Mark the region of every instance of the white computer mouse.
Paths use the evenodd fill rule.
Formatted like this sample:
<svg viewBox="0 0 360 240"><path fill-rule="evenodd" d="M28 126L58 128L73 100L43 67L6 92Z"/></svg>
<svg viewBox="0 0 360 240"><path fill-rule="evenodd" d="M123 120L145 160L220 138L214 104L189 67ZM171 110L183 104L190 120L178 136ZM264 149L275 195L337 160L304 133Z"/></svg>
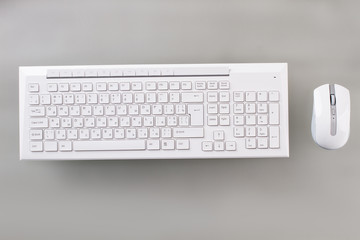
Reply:
<svg viewBox="0 0 360 240"><path fill-rule="evenodd" d="M326 149L338 149L345 145L349 137L350 131L350 94L349 90L342 86L337 84L326 84L321 86L320 86L314 90L312 123L311 126L312 136L315 142L320 146Z"/></svg>

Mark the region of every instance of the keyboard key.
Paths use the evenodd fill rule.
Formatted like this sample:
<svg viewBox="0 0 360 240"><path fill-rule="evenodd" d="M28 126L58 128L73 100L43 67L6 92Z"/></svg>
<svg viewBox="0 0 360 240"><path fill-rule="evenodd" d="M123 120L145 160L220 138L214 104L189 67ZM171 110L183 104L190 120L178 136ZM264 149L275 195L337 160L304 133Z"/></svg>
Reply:
<svg viewBox="0 0 360 240"><path fill-rule="evenodd" d="M52 128L59 128L60 126L60 118L49 118L49 126Z"/></svg>
<svg viewBox="0 0 360 240"><path fill-rule="evenodd" d="M93 91L93 84L91 83L83 83L82 86L83 91L88 92Z"/></svg>
<svg viewBox="0 0 360 240"><path fill-rule="evenodd" d="M257 136L261 137L265 137L268 136L268 128L265 126L259 126L257 130Z"/></svg>
<svg viewBox="0 0 360 240"><path fill-rule="evenodd" d="M279 148L280 146L280 131L278 126L273 126L269 128L269 136L270 148Z"/></svg>
<svg viewBox="0 0 360 240"><path fill-rule="evenodd" d="M275 103L273 104L269 104L269 124L272 125L278 125L279 123L279 104Z"/></svg>
<svg viewBox="0 0 360 240"><path fill-rule="evenodd" d="M187 113L186 112L186 105L182 104L177 105L175 106L175 110L176 114L180 114L179 115Z"/></svg>
<svg viewBox="0 0 360 240"><path fill-rule="evenodd" d="M96 83L96 90L99 91L106 91L107 89L107 84L103 82L100 82Z"/></svg>
<svg viewBox="0 0 360 240"><path fill-rule="evenodd" d="M257 104L257 112L260 113L267 113L268 109L267 104L265 103L261 103Z"/></svg>
<svg viewBox="0 0 360 240"><path fill-rule="evenodd" d="M174 105L168 104L166 105L164 105L164 114L167 115L173 115L174 113ZM190 111L189 114L191 114Z"/></svg>
<svg viewBox="0 0 360 240"><path fill-rule="evenodd" d="M51 99L50 95L46 94L44 95L40 95L40 104L45 105L50 105L51 101Z"/></svg>
<svg viewBox="0 0 360 240"><path fill-rule="evenodd" d="M146 102L149 103L156 103L156 93L152 92L148 93L150 92L146 93Z"/></svg>
<svg viewBox="0 0 360 240"><path fill-rule="evenodd" d="M109 85L109 91L118 91L119 90L119 86L118 83L112 82L110 82Z"/></svg>
<svg viewBox="0 0 360 240"><path fill-rule="evenodd" d="M255 137L256 135L256 128L252 126L250 127L251 126L245 128L245 133L247 137Z"/></svg>
<svg viewBox="0 0 360 240"><path fill-rule="evenodd" d="M59 91L62 92L68 92L69 90L69 84L67 83L60 83L59 86Z"/></svg>
<svg viewBox="0 0 360 240"><path fill-rule="evenodd" d="M189 113L191 117L190 124L191 122L191 126L203 126L204 124L204 116L203 105L188 105L188 115Z"/></svg>
<svg viewBox="0 0 360 240"><path fill-rule="evenodd" d="M70 141L59 141L59 150L62 151L72 151L72 142Z"/></svg>
<svg viewBox="0 0 360 240"><path fill-rule="evenodd" d="M219 119L220 126L229 126L230 124L230 116L228 115L221 115L220 114Z"/></svg>
<svg viewBox="0 0 360 240"><path fill-rule="evenodd" d="M199 103L204 101L203 98L203 93L201 92L186 92L188 93L183 93L181 94L181 98L183 103Z"/></svg>
<svg viewBox="0 0 360 240"><path fill-rule="evenodd" d="M190 149L190 144L189 140L185 139L179 139L181 140L176 140L176 149L181 150L186 150Z"/></svg>
<svg viewBox="0 0 360 240"><path fill-rule="evenodd" d="M162 140L161 143L161 148L164 150L174 150L175 148L175 141L173 140Z"/></svg>
<svg viewBox="0 0 360 240"><path fill-rule="evenodd" d="M74 141L73 146L74 150L77 151L110 151L135 150L144 150L146 149L146 145L145 140L127 140L125 141Z"/></svg>
<svg viewBox="0 0 360 240"><path fill-rule="evenodd" d="M228 104L220 104L219 107L219 112L222 114L229 114L230 112L230 105Z"/></svg>
<svg viewBox="0 0 360 240"><path fill-rule="evenodd" d="M218 101L218 97L217 92L208 92L207 95L208 102L216 102Z"/></svg>
<svg viewBox="0 0 360 240"><path fill-rule="evenodd" d="M64 104L74 104L75 100L74 99L74 95L72 94L64 94L63 96Z"/></svg>
<svg viewBox="0 0 360 240"><path fill-rule="evenodd" d="M180 101L180 93L176 92L173 92L169 93L169 101L172 103L179 103Z"/></svg>
<svg viewBox="0 0 360 240"><path fill-rule="evenodd" d="M264 149L268 148L268 138L258 138L257 141L257 147L260 149Z"/></svg>
<svg viewBox="0 0 360 240"><path fill-rule="evenodd" d="M85 104L86 102L86 95L84 94L75 94L75 103L78 104Z"/></svg>
<svg viewBox="0 0 360 240"><path fill-rule="evenodd" d="M61 140L66 139L66 131L64 130L56 130L55 133L56 139Z"/></svg>
<svg viewBox="0 0 360 240"><path fill-rule="evenodd" d="M30 116L45 116L45 108L43 107L31 107L29 108L30 112Z"/></svg>
<svg viewBox="0 0 360 240"><path fill-rule="evenodd" d="M224 142L215 141L214 144L214 150L217 151L223 151L224 149Z"/></svg>
<svg viewBox="0 0 360 240"><path fill-rule="evenodd" d="M204 128L173 128L173 136L176 138L200 138L204 137Z"/></svg>
<svg viewBox="0 0 360 240"><path fill-rule="evenodd" d="M218 85L217 82L213 81L209 81L207 85L207 88L210 90L214 90L218 89Z"/></svg>
<svg viewBox="0 0 360 240"><path fill-rule="evenodd" d="M244 106L243 104L235 103L234 106L234 113L236 114L240 114L244 113Z"/></svg>
<svg viewBox="0 0 360 240"><path fill-rule="evenodd" d="M220 92L219 94L219 98L220 102L229 102L230 100L230 93L228 92Z"/></svg>
<svg viewBox="0 0 360 240"><path fill-rule="evenodd" d="M211 114L217 114L218 112L218 105L216 104L208 104L208 113Z"/></svg>
<svg viewBox="0 0 360 240"><path fill-rule="evenodd" d="M254 115L246 115L245 119L246 125L255 125L256 123L256 116Z"/></svg>
<svg viewBox="0 0 360 240"><path fill-rule="evenodd" d="M234 92L233 100L236 102L243 102L244 100L244 92Z"/></svg>
<svg viewBox="0 0 360 240"><path fill-rule="evenodd" d="M114 135L116 139L121 139L125 138L125 130L123 129L118 129L118 128L114 130Z"/></svg>
<svg viewBox="0 0 360 240"><path fill-rule="evenodd" d="M268 123L268 115L265 115L261 114L263 115L258 115L257 117L257 121L258 125L267 125Z"/></svg>
<svg viewBox="0 0 360 240"><path fill-rule="evenodd" d="M219 83L219 87L220 89L224 89L225 90L230 89L230 82L228 81L222 81Z"/></svg>
<svg viewBox="0 0 360 240"><path fill-rule="evenodd" d="M245 128L243 127L235 127L234 130L234 137L238 138L246 136L245 135Z"/></svg>
<svg viewBox="0 0 360 240"><path fill-rule="evenodd" d="M39 95L29 95L29 99L28 101L30 105L38 105L39 103Z"/></svg>
<svg viewBox="0 0 360 240"><path fill-rule="evenodd" d="M48 126L48 119L46 118L31 118L30 121L30 128L47 128Z"/></svg>
<svg viewBox="0 0 360 240"><path fill-rule="evenodd" d="M142 83L140 82L135 82L131 83L131 89L134 91L141 91L142 89Z"/></svg>
<svg viewBox="0 0 360 240"><path fill-rule="evenodd" d="M130 89L130 83L128 82L122 82L118 85L120 85L120 90L123 91L129 91Z"/></svg>
<svg viewBox="0 0 360 240"><path fill-rule="evenodd" d="M148 130L145 128L139 128L137 129L138 133L138 138L142 139L143 138L148 138Z"/></svg>
<svg viewBox="0 0 360 240"><path fill-rule="evenodd" d="M162 82L158 82L158 90L168 90L168 82L164 82L166 81Z"/></svg>
<svg viewBox="0 0 360 240"><path fill-rule="evenodd" d="M55 141L46 141L48 142L44 142L44 150L47 152L56 152L58 149L57 142Z"/></svg>
<svg viewBox="0 0 360 240"><path fill-rule="evenodd" d="M158 93L158 102L161 103L167 103L168 101L168 93L164 92L160 92L162 93Z"/></svg>
<svg viewBox="0 0 360 240"><path fill-rule="evenodd" d="M245 109L246 113L250 113L249 114L257 112L256 111L256 107L255 103L249 103L245 104Z"/></svg>
<svg viewBox="0 0 360 240"><path fill-rule="evenodd" d="M42 130L30 130L30 139L33 140L42 140L43 138Z"/></svg>
<svg viewBox="0 0 360 240"><path fill-rule="evenodd" d="M256 101L256 92L246 92L245 97L246 97L246 101L248 102L252 102Z"/></svg>
<svg viewBox="0 0 360 240"><path fill-rule="evenodd" d="M30 151L35 152L42 152L43 150L43 146L42 142L30 142Z"/></svg>
<svg viewBox="0 0 360 240"><path fill-rule="evenodd" d="M224 140L225 136L224 131L218 130L216 131L214 131L213 134L213 139L216 140Z"/></svg>
<svg viewBox="0 0 360 240"><path fill-rule="evenodd" d="M57 84L55 83L49 83L47 87L48 92L57 92L58 88L57 89Z"/></svg>
<svg viewBox="0 0 360 240"><path fill-rule="evenodd" d="M188 81L184 81L186 82L181 82L181 89L184 90L191 90L192 88L192 83Z"/></svg>
<svg viewBox="0 0 360 240"><path fill-rule="evenodd" d="M31 92L39 92L39 84L37 83L29 83L28 86L28 91Z"/></svg>
<svg viewBox="0 0 360 240"><path fill-rule="evenodd" d="M110 94L110 102L114 104L117 104L121 102L121 97L120 93L112 93L114 94ZM135 103L136 101L137 97L136 99L135 97ZM136 98L136 93L135 96Z"/></svg>
<svg viewBox="0 0 360 240"><path fill-rule="evenodd" d="M180 82L170 82L170 90L179 90L180 88Z"/></svg>
<svg viewBox="0 0 360 240"><path fill-rule="evenodd" d="M146 82L146 90L156 90L156 82Z"/></svg>
<svg viewBox="0 0 360 240"><path fill-rule="evenodd" d="M125 103L132 103L133 101L133 97L132 93L123 93L122 96L122 102Z"/></svg>
<svg viewBox="0 0 360 240"><path fill-rule="evenodd" d="M218 124L218 118L215 114L215 116L208 116L208 125L211 126L217 126Z"/></svg>
<svg viewBox="0 0 360 240"><path fill-rule="evenodd" d="M63 96L60 94L55 94L51 95L52 99L51 100L52 104L59 105L63 104Z"/></svg>
<svg viewBox="0 0 360 240"><path fill-rule="evenodd" d="M127 139L135 139L136 137L136 129L135 129L127 128L129 129L125 129L125 134Z"/></svg>
<svg viewBox="0 0 360 240"><path fill-rule="evenodd" d="M225 143L225 149L228 151L236 151L236 142L233 141L229 141Z"/></svg>
<svg viewBox="0 0 360 240"><path fill-rule="evenodd" d="M209 141L204 141L206 142L202 142L202 150L205 151L212 151L213 149L213 143Z"/></svg>
<svg viewBox="0 0 360 240"><path fill-rule="evenodd" d="M260 102L266 102L268 98L267 96L267 92L261 91L263 92L258 92L257 95L257 100Z"/></svg>
<svg viewBox="0 0 360 240"><path fill-rule="evenodd" d="M160 148L160 141L158 140L147 140L147 149L150 150L159 150Z"/></svg>
<svg viewBox="0 0 360 240"><path fill-rule="evenodd" d="M198 90L205 90L206 88L206 82L196 82L195 85L195 89Z"/></svg>
<svg viewBox="0 0 360 240"><path fill-rule="evenodd" d="M272 91L270 92L269 93L269 101L274 102L279 101L280 97L279 95L280 95L278 91Z"/></svg>
<svg viewBox="0 0 360 240"><path fill-rule="evenodd" d="M255 149L256 147L256 139L254 138L247 138L246 141L246 148L249 149Z"/></svg>
<svg viewBox="0 0 360 240"><path fill-rule="evenodd" d="M71 83L70 86L70 91L74 92L78 92L81 91L81 87L80 83Z"/></svg>
<svg viewBox="0 0 360 240"><path fill-rule="evenodd" d="M179 126L189 126L190 119L189 116L185 115L186 116L179 116Z"/></svg>
<svg viewBox="0 0 360 240"><path fill-rule="evenodd" d="M245 119L243 115L235 115L234 118L234 124L235 126L239 126L244 125L245 121Z"/></svg>

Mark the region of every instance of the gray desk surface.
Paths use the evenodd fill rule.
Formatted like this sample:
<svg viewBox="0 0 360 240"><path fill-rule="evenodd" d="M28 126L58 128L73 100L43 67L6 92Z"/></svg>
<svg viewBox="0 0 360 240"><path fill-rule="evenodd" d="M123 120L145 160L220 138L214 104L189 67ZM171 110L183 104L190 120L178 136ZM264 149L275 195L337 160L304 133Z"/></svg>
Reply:
<svg viewBox="0 0 360 240"><path fill-rule="evenodd" d="M1 0L0 5L0 71L1 75L0 104L1 155L0 164L0 239L167 239L292 239L360 239L360 171L359 124L360 28L359 1L252 1L204 1L129 0L125 1L40 1ZM276 159L133 161L35 162L18 162L18 65L110 64L143 63L214 63L218 62L289 62L290 128L290 159ZM352 132L348 143L343 149L336 151L324 151L313 143L310 132L312 104L312 89L328 82L342 84L352 90Z"/></svg>

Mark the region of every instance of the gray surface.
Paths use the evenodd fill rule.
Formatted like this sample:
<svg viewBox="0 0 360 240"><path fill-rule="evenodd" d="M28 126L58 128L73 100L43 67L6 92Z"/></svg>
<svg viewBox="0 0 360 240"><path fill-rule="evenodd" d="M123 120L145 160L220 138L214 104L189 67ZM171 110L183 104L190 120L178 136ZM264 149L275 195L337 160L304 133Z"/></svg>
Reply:
<svg viewBox="0 0 360 240"><path fill-rule="evenodd" d="M360 197L359 124L360 56L359 1L223 1L167 1L163 0L107 1L6 1L0 1L0 60L1 86L0 95L1 120L0 203L0 239L167 239L328 239L360 239ZM290 128L290 159L265 159L158 161L18 162L18 69L18 65L111 64L140 63L213 63L218 62L289 62ZM330 81L350 88L352 95L352 132L349 142L343 149L336 151L324 151L313 143L310 132L310 122L312 107L312 89Z"/></svg>

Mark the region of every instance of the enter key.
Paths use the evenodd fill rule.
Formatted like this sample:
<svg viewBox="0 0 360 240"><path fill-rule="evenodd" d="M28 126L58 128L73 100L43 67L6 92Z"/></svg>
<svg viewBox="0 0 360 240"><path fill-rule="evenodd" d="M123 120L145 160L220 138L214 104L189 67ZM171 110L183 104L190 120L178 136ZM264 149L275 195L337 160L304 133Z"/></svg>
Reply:
<svg viewBox="0 0 360 240"><path fill-rule="evenodd" d="M204 124L204 114L203 105L188 105L188 113L190 114L191 118L190 122L191 126L203 126Z"/></svg>

